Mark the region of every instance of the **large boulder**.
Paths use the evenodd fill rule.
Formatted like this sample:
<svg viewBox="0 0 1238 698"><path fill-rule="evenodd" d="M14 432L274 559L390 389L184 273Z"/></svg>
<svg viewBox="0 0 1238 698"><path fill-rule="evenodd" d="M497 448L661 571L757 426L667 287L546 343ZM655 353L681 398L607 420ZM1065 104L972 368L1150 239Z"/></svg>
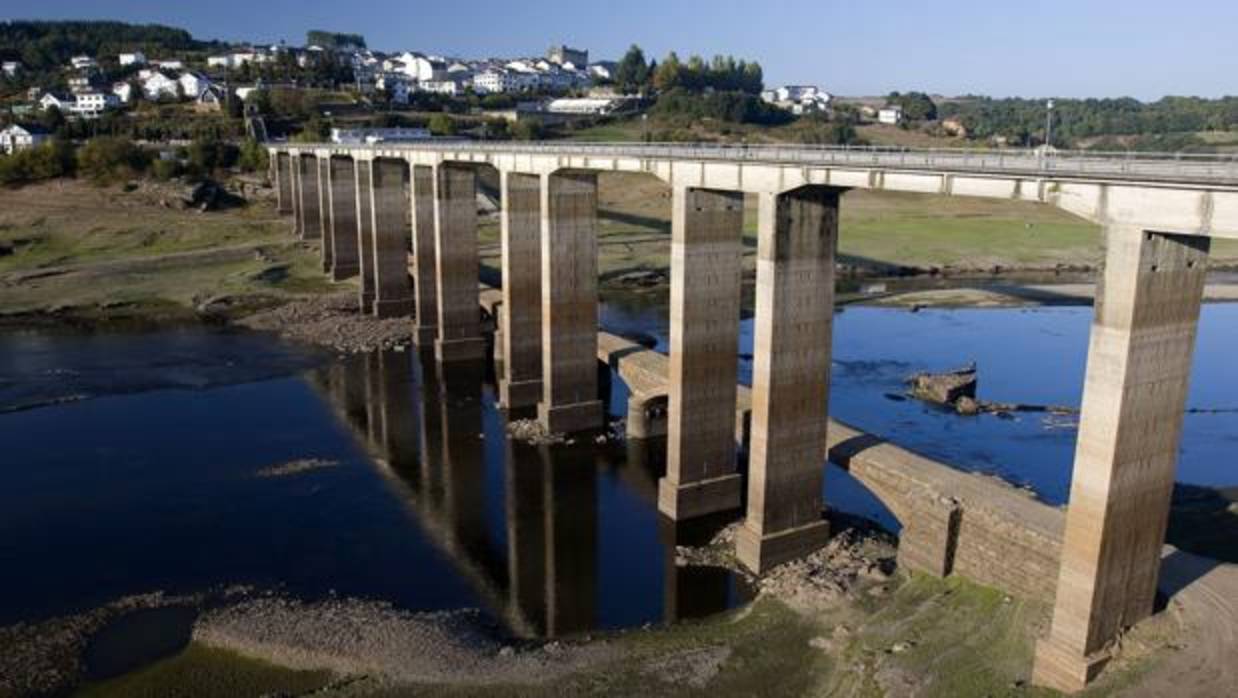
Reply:
<svg viewBox="0 0 1238 698"><path fill-rule="evenodd" d="M919 399L943 405L955 406L961 398L967 398L974 402L977 394L977 371L974 364L958 370L942 373L921 373L909 378L913 395Z"/></svg>

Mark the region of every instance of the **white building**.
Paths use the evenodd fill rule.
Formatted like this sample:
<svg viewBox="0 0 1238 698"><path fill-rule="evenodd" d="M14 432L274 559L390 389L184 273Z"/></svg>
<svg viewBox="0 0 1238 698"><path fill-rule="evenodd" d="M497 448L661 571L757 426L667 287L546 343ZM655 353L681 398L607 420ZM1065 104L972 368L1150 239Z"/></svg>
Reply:
<svg viewBox="0 0 1238 698"><path fill-rule="evenodd" d="M613 80L616 66L613 62L599 62L588 66L588 74L593 78L597 80Z"/></svg>
<svg viewBox="0 0 1238 698"><path fill-rule="evenodd" d="M180 81L161 72L155 71L143 82L142 89L147 100L156 101L162 98L177 99L183 94Z"/></svg>
<svg viewBox="0 0 1238 698"><path fill-rule="evenodd" d="M243 101L249 100L250 96L265 89L262 85L255 85L251 86L245 86L237 87L233 93Z"/></svg>
<svg viewBox="0 0 1238 698"><path fill-rule="evenodd" d="M8 77L15 77L22 68L22 64L17 61L4 61L0 66L0 70Z"/></svg>
<svg viewBox="0 0 1238 698"><path fill-rule="evenodd" d="M178 80L181 87L181 94L189 98L195 99L202 94L205 89L211 85L210 81L202 74L194 72L186 72L181 75Z"/></svg>
<svg viewBox="0 0 1238 698"><path fill-rule="evenodd" d="M431 138L431 134L427 128L381 128L345 129L333 128L330 137L332 143L353 145L370 144L389 142L414 141L423 140Z"/></svg>
<svg viewBox="0 0 1238 698"><path fill-rule="evenodd" d="M473 89L480 94L493 94L519 91L520 81L516 75L508 71L491 68L473 76Z"/></svg>
<svg viewBox="0 0 1238 698"><path fill-rule="evenodd" d="M119 99L122 104L130 104L133 98L133 90L132 85L128 82L117 82L112 85L112 93Z"/></svg>
<svg viewBox="0 0 1238 698"><path fill-rule="evenodd" d="M68 113L76 101L73 96L60 93L50 92L46 92L39 100L39 108L45 111L54 107L58 109L63 113Z"/></svg>
<svg viewBox="0 0 1238 698"><path fill-rule="evenodd" d="M395 59L403 66L399 70L420 82L434 82L443 81L448 78L448 65L445 60L414 53L407 52Z"/></svg>
<svg viewBox="0 0 1238 698"><path fill-rule="evenodd" d="M550 100L546 104L544 110L551 113L560 114L585 115L605 115L615 112L625 101L618 99L594 98L562 98Z"/></svg>
<svg viewBox="0 0 1238 698"><path fill-rule="evenodd" d="M447 79L445 80L421 81L419 85L421 91L452 96L455 96L463 92L463 84L454 80Z"/></svg>
<svg viewBox="0 0 1238 698"><path fill-rule="evenodd" d="M0 131L0 150L7 154L37 146L51 138L49 133L41 128L32 126L23 126L14 124Z"/></svg>
<svg viewBox="0 0 1238 698"><path fill-rule="evenodd" d="M176 59L169 59L167 60L161 60L156 63L157 67L164 70L177 71L185 70L183 61Z"/></svg>
<svg viewBox="0 0 1238 698"><path fill-rule="evenodd" d="M68 78L67 83L71 92L75 94L82 92L94 91L94 81L92 76L88 74L80 74Z"/></svg>
<svg viewBox="0 0 1238 698"><path fill-rule="evenodd" d="M70 63L73 70L90 70L97 69L98 65L95 59L91 57L83 55L71 57Z"/></svg>
<svg viewBox="0 0 1238 698"><path fill-rule="evenodd" d="M762 97L763 101L789 110L796 114L803 114L827 110L833 97L816 86L808 85L788 85L763 92Z"/></svg>
<svg viewBox="0 0 1238 698"><path fill-rule="evenodd" d="M119 107L121 101L115 94L101 92L78 93L75 103L70 106L70 112L84 118L95 118L107 110Z"/></svg>
<svg viewBox="0 0 1238 698"><path fill-rule="evenodd" d="M137 51L130 53L120 53L118 59L120 66L143 65L147 64L147 57L141 51Z"/></svg>
<svg viewBox="0 0 1238 698"><path fill-rule="evenodd" d="M901 106L897 105L891 105L881 109L878 113L878 121L883 124L893 125L897 125L901 123L903 119L903 111Z"/></svg>

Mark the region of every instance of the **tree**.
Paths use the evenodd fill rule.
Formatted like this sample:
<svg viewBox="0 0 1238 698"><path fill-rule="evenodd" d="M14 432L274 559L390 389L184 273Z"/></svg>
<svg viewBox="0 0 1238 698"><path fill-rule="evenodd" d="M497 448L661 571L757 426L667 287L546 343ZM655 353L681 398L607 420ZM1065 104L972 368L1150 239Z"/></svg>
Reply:
<svg viewBox="0 0 1238 698"><path fill-rule="evenodd" d="M640 91L647 83L649 79L649 67L642 50L639 46L633 44L616 67L615 80L621 91L628 94Z"/></svg>
<svg viewBox="0 0 1238 698"><path fill-rule="evenodd" d="M428 127L433 135L442 136L450 136L455 135L457 131L455 121L449 116L443 113L439 113L432 116L429 121Z"/></svg>
<svg viewBox="0 0 1238 698"><path fill-rule="evenodd" d="M676 53L672 50L655 70L653 76L653 87L661 93L681 86L683 67Z"/></svg>
<svg viewBox="0 0 1238 698"><path fill-rule="evenodd" d="M898 106L902 108L904 118L909 121L925 121L937 119L937 106L927 94L920 92L910 92L902 94L893 91L887 98L887 106Z"/></svg>

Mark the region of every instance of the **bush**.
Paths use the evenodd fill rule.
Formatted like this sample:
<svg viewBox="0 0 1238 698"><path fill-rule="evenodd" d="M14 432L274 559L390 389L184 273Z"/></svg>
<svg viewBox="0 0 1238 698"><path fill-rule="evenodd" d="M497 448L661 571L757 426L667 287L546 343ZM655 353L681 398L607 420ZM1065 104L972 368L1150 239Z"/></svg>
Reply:
<svg viewBox="0 0 1238 698"><path fill-rule="evenodd" d="M77 167L84 175L101 182L130 177L138 175L145 171L151 162L150 154L127 138L106 136L90 139L77 153Z"/></svg>
<svg viewBox="0 0 1238 698"><path fill-rule="evenodd" d="M769 125L782 125L790 122L795 118L790 112L765 102L758 97L742 92L714 92L706 94L696 94L683 89L675 89L663 94L652 109L657 114L668 116L683 116L695 120L709 118L724 122Z"/></svg>
<svg viewBox="0 0 1238 698"><path fill-rule="evenodd" d="M182 168L178 160L174 159L157 159L152 162L151 173L154 178L161 181L167 181L179 176L182 174Z"/></svg>
<svg viewBox="0 0 1238 698"><path fill-rule="evenodd" d="M265 172L269 166L269 160L268 153L265 147L253 140L246 140L240 147L237 164L244 172Z"/></svg>
<svg viewBox="0 0 1238 698"><path fill-rule="evenodd" d="M544 137L544 128L542 123L539 119L533 118L517 121L511 129L512 137L518 140L529 141L538 140Z"/></svg>
<svg viewBox="0 0 1238 698"><path fill-rule="evenodd" d="M230 143L210 138L196 140L191 143L187 151L187 158L190 171L204 176L208 176L217 169L233 167L237 163L239 156L239 149Z"/></svg>
<svg viewBox="0 0 1238 698"><path fill-rule="evenodd" d="M456 125L454 120L449 116L440 112L431 117L429 121L429 128L432 134L438 136L450 136L456 134Z"/></svg>

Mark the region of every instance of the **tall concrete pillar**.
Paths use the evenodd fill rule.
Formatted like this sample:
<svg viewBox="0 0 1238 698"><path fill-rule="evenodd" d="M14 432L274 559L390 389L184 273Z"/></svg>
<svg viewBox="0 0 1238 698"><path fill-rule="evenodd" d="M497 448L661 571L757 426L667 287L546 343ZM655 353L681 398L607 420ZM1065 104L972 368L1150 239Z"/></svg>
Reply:
<svg viewBox="0 0 1238 698"><path fill-rule="evenodd" d="M277 213L283 215L292 213L293 209L292 202L292 177L290 157L287 152L281 151L276 153L273 159L275 167L276 179Z"/></svg>
<svg viewBox="0 0 1238 698"><path fill-rule="evenodd" d="M291 200L294 237L301 238L303 226L301 201L300 166L300 156L296 154L289 154L291 194Z"/></svg>
<svg viewBox="0 0 1238 698"><path fill-rule="evenodd" d="M411 233L408 209L410 198L406 195L405 184L408 173L408 164L405 160L381 159L375 161L372 170L373 261L375 292L373 311L378 318L410 315L414 309L413 291L408 271L408 258Z"/></svg>
<svg viewBox="0 0 1238 698"><path fill-rule="evenodd" d="M359 308L362 315L372 313L375 294L374 251L372 186L373 180L373 165L371 161L357 159L355 163L356 173L356 189L359 273L361 283L359 287Z"/></svg>
<svg viewBox="0 0 1238 698"><path fill-rule="evenodd" d="M434 172L432 167L419 165L411 168L412 243L414 295L416 303L414 337L419 346L431 346L437 334L437 285L435 241L435 223Z"/></svg>
<svg viewBox="0 0 1238 698"><path fill-rule="evenodd" d="M301 154L300 159L300 174L299 178L300 188L300 225L299 232L302 240L319 239L321 228L320 204L318 188L318 167L317 158L310 154Z"/></svg>
<svg viewBox="0 0 1238 698"><path fill-rule="evenodd" d="M329 159L329 184L330 204L329 208L330 236L333 255L332 277L334 281L340 281L357 275L359 271L358 246L356 168L351 158L337 156Z"/></svg>
<svg viewBox="0 0 1238 698"><path fill-rule="evenodd" d="M317 167L315 172L317 183L319 219L319 228L316 235L321 240L320 255L323 273L330 273L334 265L334 257L330 218L330 157L316 158Z"/></svg>
<svg viewBox="0 0 1238 698"><path fill-rule="evenodd" d="M1106 265L1097 295L1055 606L1049 637L1038 644L1033 681L1065 691L1080 691L1103 667L1116 634L1151 614L1172 491L1210 239L1153 233L1131 228L1111 228L1107 233Z"/></svg>
<svg viewBox="0 0 1238 698"><path fill-rule="evenodd" d="M541 249L540 176L503 171L500 175L502 208L501 227L503 298L500 310L502 376L499 384L501 405L508 408L528 407L536 405L542 394L541 319Z"/></svg>
<svg viewBox="0 0 1238 698"><path fill-rule="evenodd" d="M482 360L485 353L485 342L481 335L478 299L479 275L477 240L476 172L466 167L440 165L435 168L435 238L437 293L437 335L435 351L438 361Z"/></svg>
<svg viewBox="0 0 1238 698"><path fill-rule="evenodd" d="M671 263L670 358L667 473L659 483L659 510L674 520L739 508L741 501L742 479L736 468L735 426L738 368L738 341L740 316L743 207L743 193L676 187L673 196Z"/></svg>
<svg viewBox="0 0 1238 698"><path fill-rule="evenodd" d="M599 428L603 425L603 405L598 398L597 371L597 182L595 173L560 172L543 176L541 242L542 369L543 393L538 407L539 421L550 432L573 432Z"/></svg>
<svg viewBox="0 0 1238 698"><path fill-rule="evenodd" d="M827 453L825 443L834 300L834 277L840 190L812 184L780 195L762 194L760 200L751 428L749 455L747 516L737 535L736 552L739 562L759 574L778 564L808 553L827 542L829 525L822 519L822 486Z"/></svg>

